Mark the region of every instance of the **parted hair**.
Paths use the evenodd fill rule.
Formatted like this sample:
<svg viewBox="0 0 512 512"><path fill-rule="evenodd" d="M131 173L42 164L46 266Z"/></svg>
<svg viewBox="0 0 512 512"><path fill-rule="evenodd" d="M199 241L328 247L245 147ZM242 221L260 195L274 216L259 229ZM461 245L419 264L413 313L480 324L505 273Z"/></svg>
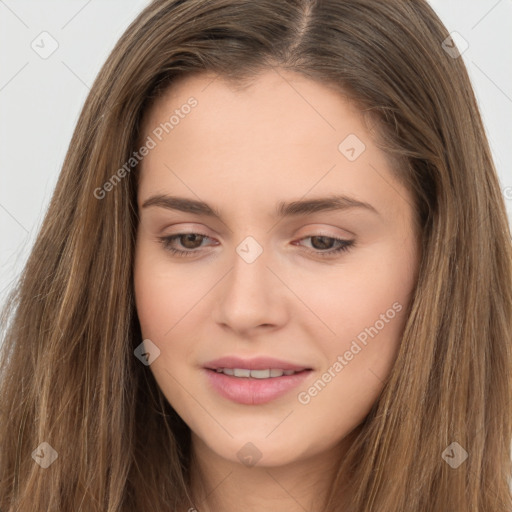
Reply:
<svg viewBox="0 0 512 512"><path fill-rule="evenodd" d="M444 50L450 35L426 0L154 0L136 17L117 43L96 78L79 117L53 196L28 260L3 310L0 379L0 511L5 512L97 512L184 511L191 507L189 466L190 430L165 399L149 371L133 354L142 339L134 301L133 270L135 235L137 228L137 165L101 198L95 192L129 159L140 140L144 113L178 78L209 71L243 87L264 69L287 70L336 88L375 121L377 143L396 162L393 171L412 193L420 227L422 250L418 277L396 359L380 395L364 420L339 467L322 507L327 512L509 512L512 508L510 493L512 424L511 417L512 267L511 236L500 186L475 97L462 57ZM35 463L32 452L45 441L59 454L47 469ZM457 468L446 462L455 449L468 456Z"/></svg>

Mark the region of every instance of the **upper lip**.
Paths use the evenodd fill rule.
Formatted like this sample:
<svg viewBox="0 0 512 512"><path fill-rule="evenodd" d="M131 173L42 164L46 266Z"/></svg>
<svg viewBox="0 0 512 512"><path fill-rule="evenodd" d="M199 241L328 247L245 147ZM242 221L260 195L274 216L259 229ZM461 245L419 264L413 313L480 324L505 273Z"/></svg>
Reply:
<svg viewBox="0 0 512 512"><path fill-rule="evenodd" d="M219 368L231 368L257 370L270 369L277 369L299 371L312 369L305 365L300 365L285 361L269 357L258 357L247 359L235 356L227 356L207 362L204 366L206 368L215 370Z"/></svg>

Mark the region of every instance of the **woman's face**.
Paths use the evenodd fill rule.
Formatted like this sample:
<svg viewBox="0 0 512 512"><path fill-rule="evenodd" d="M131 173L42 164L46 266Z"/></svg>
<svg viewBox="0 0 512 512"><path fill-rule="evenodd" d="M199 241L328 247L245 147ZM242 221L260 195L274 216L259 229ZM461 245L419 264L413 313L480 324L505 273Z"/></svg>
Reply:
<svg viewBox="0 0 512 512"><path fill-rule="evenodd" d="M384 153L375 146L358 110L332 89L289 72L265 71L248 88L237 92L219 77L199 75L179 81L148 112L144 122L144 146L138 194L139 221L134 279L138 315L152 372L165 397L191 429L195 446L225 460L250 465L274 466L335 453L331 450L364 419L381 391L395 359L417 275L419 248L411 194L395 179Z"/></svg>

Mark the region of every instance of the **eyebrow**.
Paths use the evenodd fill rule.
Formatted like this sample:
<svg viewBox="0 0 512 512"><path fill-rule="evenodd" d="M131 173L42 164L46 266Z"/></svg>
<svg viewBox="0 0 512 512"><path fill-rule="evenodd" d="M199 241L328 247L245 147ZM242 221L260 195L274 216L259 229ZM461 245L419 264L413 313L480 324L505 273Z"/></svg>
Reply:
<svg viewBox="0 0 512 512"><path fill-rule="evenodd" d="M381 214L370 204L345 195L331 195L331 196L287 202L281 202L277 204L274 215L278 218L306 215L324 211L342 211L357 208L364 209L379 215ZM148 198L142 203L142 208L153 206L161 207L166 209L175 210L187 213L215 218L223 222L221 213L215 208L202 201L181 197L158 194Z"/></svg>

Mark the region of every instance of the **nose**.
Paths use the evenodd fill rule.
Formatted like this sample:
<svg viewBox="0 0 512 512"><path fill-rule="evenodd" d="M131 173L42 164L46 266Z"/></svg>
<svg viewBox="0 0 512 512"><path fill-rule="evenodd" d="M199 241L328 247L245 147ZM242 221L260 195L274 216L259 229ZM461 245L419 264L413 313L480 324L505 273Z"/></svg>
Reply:
<svg viewBox="0 0 512 512"><path fill-rule="evenodd" d="M257 334L263 329L278 329L286 323L289 313L287 301L290 295L283 283L286 279L275 277L280 272L268 266L272 263L267 256L267 251L263 251L254 261L246 260L235 251L232 267L217 288L213 313L214 321L226 329L228 328L240 336L246 337Z"/></svg>

